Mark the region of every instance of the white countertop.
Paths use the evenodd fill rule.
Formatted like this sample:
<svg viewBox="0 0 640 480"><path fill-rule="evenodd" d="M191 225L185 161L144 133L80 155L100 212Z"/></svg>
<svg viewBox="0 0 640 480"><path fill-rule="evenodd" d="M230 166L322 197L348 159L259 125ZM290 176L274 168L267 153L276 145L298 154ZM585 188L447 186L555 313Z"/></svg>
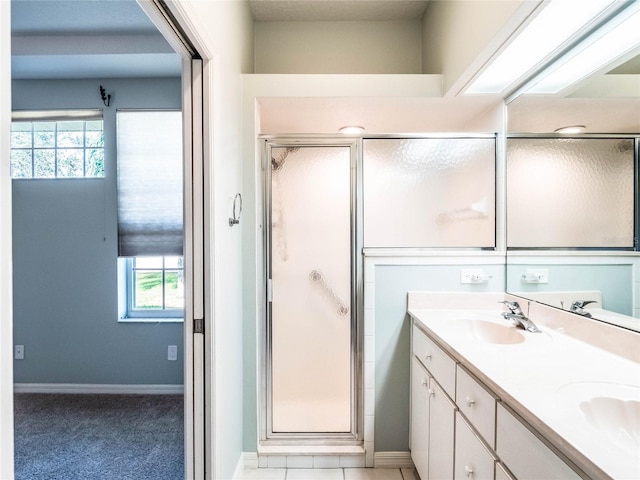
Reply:
<svg viewBox="0 0 640 480"><path fill-rule="evenodd" d="M514 410L538 430L588 474L601 479L604 474L617 479L640 479L640 451L638 438L624 440L612 429L595 427L582 412L579 404L594 397L613 396L619 399L640 402L640 364L546 327L532 318L543 333L532 333L516 330L524 336L522 343L508 344L490 343L480 338L482 329L475 329L473 320L481 320L502 327L509 323L501 317L502 310L450 310L410 308L409 313L420 327L432 336L452 355L480 379ZM624 422L638 422L638 417L629 416ZM635 431L640 430L640 425L635 424Z"/></svg>

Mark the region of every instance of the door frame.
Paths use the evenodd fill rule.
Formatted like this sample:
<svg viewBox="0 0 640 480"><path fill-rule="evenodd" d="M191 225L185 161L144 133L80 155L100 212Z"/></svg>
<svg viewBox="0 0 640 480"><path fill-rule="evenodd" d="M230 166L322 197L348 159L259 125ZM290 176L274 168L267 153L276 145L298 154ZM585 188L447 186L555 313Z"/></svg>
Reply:
<svg viewBox="0 0 640 480"><path fill-rule="evenodd" d="M259 346L258 351L260 370L259 407L259 445L362 445L364 428L363 349L363 264L360 253L363 245L362 212L362 139L330 136L266 136L258 137L262 140L263 204L263 269L264 315L259 327ZM351 431L345 434L309 433L274 434L271 428L271 347L270 327L271 315L270 299L271 251L271 149L286 146L305 147L342 147L346 146L350 148L350 167L351 245L351 351L350 359L351 379Z"/></svg>
<svg viewBox="0 0 640 480"><path fill-rule="evenodd" d="M211 289L211 271L209 267L212 256L211 245L207 233L211 214L207 208L212 196L209 166L205 159L210 148L204 135L209 113L205 108L212 65L211 55L178 0L136 0L163 36L182 60L183 163L184 220L185 311L183 328L184 338L184 471L186 480L198 480L215 477L215 458L213 420L214 415L212 386L214 376L213 361L213 322L212 315L204 312L213 312Z"/></svg>

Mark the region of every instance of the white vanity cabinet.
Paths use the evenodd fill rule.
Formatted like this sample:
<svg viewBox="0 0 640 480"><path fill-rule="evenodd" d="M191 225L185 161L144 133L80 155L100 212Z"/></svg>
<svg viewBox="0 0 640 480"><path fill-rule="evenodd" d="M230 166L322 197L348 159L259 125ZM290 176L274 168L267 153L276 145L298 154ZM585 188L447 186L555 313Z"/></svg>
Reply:
<svg viewBox="0 0 640 480"><path fill-rule="evenodd" d="M456 407L438 381L442 378L453 393L455 386L455 362L422 332L414 326L413 335L413 353L411 371L411 456L421 480L434 479L453 479L453 468L455 416ZM425 363L431 368L427 371Z"/></svg>
<svg viewBox="0 0 640 480"><path fill-rule="evenodd" d="M496 450L499 457L518 480L537 480L541 479L576 480L582 478L535 435L518 419L500 403L497 410L497 445Z"/></svg>
<svg viewBox="0 0 640 480"><path fill-rule="evenodd" d="M411 395L411 455L421 480L542 480L570 480L583 478L575 471L527 426L503 404L490 387L491 381L481 381L470 373L470 368L462 357L457 361L414 323L412 330Z"/></svg>

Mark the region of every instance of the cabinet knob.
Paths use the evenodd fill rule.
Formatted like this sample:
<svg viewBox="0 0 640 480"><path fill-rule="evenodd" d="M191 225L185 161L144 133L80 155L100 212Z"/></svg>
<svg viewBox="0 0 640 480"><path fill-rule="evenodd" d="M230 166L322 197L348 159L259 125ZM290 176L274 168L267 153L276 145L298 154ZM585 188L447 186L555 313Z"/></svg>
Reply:
<svg viewBox="0 0 640 480"><path fill-rule="evenodd" d="M430 389L428 390L429 396L433 396L435 395L435 391L432 389Z"/></svg>
<svg viewBox="0 0 640 480"><path fill-rule="evenodd" d="M472 407L475 403L475 400L469 397L466 397L466 404L468 407Z"/></svg>
<svg viewBox="0 0 640 480"><path fill-rule="evenodd" d="M431 360L432 356L430 353L425 353L425 359L430 360Z"/></svg>
<svg viewBox="0 0 640 480"><path fill-rule="evenodd" d="M428 383L427 379L423 379L421 383L423 384L421 385L426 387L428 384Z"/></svg>
<svg viewBox="0 0 640 480"><path fill-rule="evenodd" d="M474 472L473 469L468 466L465 466L465 477L470 478L472 477Z"/></svg>

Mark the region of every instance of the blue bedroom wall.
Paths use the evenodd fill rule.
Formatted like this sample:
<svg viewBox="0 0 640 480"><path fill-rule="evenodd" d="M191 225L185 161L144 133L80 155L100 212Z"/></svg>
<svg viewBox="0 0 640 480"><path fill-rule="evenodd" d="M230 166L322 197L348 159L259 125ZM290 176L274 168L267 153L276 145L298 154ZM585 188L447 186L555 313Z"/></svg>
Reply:
<svg viewBox="0 0 640 480"><path fill-rule="evenodd" d="M16 383L143 384L183 384L183 323L118 323L117 243L116 150L116 109L181 109L181 82L180 78L162 79L147 79L68 80L52 81L28 80L13 81L13 110L28 110L102 108L104 113L105 157L105 179L13 180L14 344L25 345L25 360L14 360L14 379ZM100 82L112 96L110 107L103 106L99 93ZM179 345L178 361L167 361L167 345Z"/></svg>

